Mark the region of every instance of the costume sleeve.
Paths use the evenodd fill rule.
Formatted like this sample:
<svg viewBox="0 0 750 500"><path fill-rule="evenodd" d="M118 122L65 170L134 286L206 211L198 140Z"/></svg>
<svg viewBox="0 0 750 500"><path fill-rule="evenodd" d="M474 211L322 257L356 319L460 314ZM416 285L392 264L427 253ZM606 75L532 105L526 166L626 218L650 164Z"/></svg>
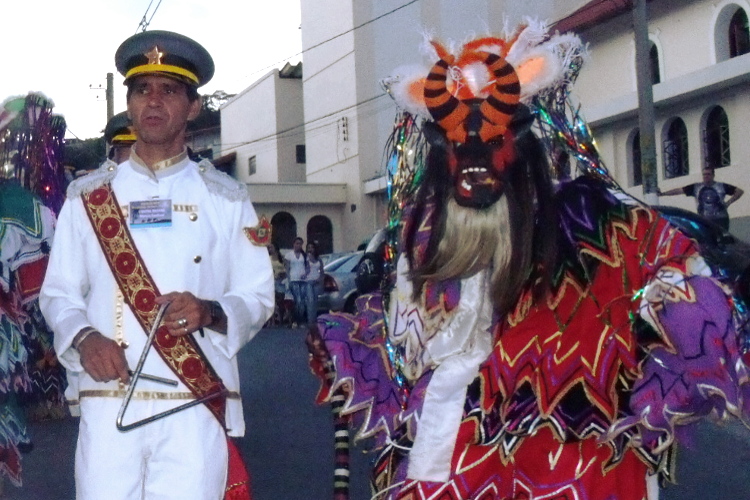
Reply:
<svg viewBox="0 0 750 500"><path fill-rule="evenodd" d="M724 184L725 193L730 196L734 195L736 193L737 187L733 185L725 183Z"/></svg>
<svg viewBox="0 0 750 500"><path fill-rule="evenodd" d="M274 311L274 283L272 267L265 241L250 236L246 230L259 229L259 221L254 209L248 200L241 203L233 203L227 213L232 213L230 232L230 243L225 256L228 260L228 285L222 296L218 300L227 317L228 327L226 335L216 333L212 335L212 342L229 358L233 357L263 326Z"/></svg>
<svg viewBox="0 0 750 500"><path fill-rule="evenodd" d="M691 184L682 188L683 192L686 196L695 196L695 184Z"/></svg>
<svg viewBox="0 0 750 500"><path fill-rule="evenodd" d="M636 427L643 446L652 453L662 453L674 442L676 426L693 422L700 417L711 415L721 418L729 414L740 417L749 410L742 408L743 400L748 401L748 374L739 352L735 313L730 290L711 275L711 271L690 240L661 221L655 228L655 244L644 268L648 279L640 297L639 313L642 323L640 342L645 351L639 378L633 385L630 401L632 415L616 424L616 428Z"/></svg>
<svg viewBox="0 0 750 500"><path fill-rule="evenodd" d="M49 263L40 294L40 307L47 322L54 333L54 347L63 366L72 371L83 371L78 352L71 347L72 340L79 331L90 324L86 314L86 299L89 289L88 275L85 266L84 239L80 233L78 227L85 216L80 198L67 199L62 208L57 224L53 245L51 250Z"/></svg>
<svg viewBox="0 0 750 500"><path fill-rule="evenodd" d="M327 364L315 357L311 357L311 370L323 383L317 398L318 403L330 402L333 395L339 391L347 395L342 410L343 414L352 416L352 426L357 429L356 439L375 437L375 447L382 445L387 437L402 423L407 420L422 403L430 375L424 375L411 389L407 407L403 409L399 386L390 367L388 351L382 329L384 325L381 294L379 292L358 298L356 316L344 313L335 313L318 316L317 329L331 360Z"/></svg>

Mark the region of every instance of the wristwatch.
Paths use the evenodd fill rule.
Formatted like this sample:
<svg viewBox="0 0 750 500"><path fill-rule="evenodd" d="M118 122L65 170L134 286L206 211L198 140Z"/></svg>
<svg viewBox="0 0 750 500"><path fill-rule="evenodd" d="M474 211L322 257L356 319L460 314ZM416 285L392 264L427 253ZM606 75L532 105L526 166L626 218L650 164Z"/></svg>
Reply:
<svg viewBox="0 0 750 500"><path fill-rule="evenodd" d="M217 301L210 301L209 306L210 304L210 311L211 325L216 325L220 323L223 318L224 314L221 304Z"/></svg>

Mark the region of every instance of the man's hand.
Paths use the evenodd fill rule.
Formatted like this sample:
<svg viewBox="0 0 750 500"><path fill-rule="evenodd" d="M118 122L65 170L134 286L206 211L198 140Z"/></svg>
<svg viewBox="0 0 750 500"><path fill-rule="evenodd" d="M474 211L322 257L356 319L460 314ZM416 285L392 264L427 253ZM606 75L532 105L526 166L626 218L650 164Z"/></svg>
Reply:
<svg viewBox="0 0 750 500"><path fill-rule="evenodd" d="M188 334L206 326L210 325L212 321L211 317L210 302L199 299L189 292L171 292L161 296L156 299L156 303L160 305L169 304L166 314L164 316L164 323L167 327L170 335L180 337Z"/></svg>
<svg viewBox="0 0 750 500"><path fill-rule="evenodd" d="M107 382L118 379L124 383L128 383L130 378L129 375L127 361L123 349L118 343L111 339L104 336L98 332L93 332L86 337L78 346L81 363L85 371L97 382Z"/></svg>

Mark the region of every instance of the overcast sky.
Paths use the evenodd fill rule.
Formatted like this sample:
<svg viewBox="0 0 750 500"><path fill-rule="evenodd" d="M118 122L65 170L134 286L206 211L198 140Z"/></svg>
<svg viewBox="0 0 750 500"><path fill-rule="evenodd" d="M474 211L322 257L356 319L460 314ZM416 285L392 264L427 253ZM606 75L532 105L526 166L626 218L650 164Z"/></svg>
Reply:
<svg viewBox="0 0 750 500"><path fill-rule="evenodd" d="M158 0L14 0L2 2L3 75L0 79L0 100L34 91L40 91L55 102L54 112L65 116L68 127L67 137L89 138L100 136L106 122L105 90L91 90L89 86L105 88L107 72L114 73L115 113L125 110L125 88L114 64L114 54L121 42L138 31L140 22L150 5L149 17L154 14L148 29L176 31L192 38L204 45L214 58L216 70L213 80L199 90L205 94L220 90L236 94L275 67L282 67L286 61L295 63L301 60L300 17L299 0L163 0L154 13Z"/></svg>

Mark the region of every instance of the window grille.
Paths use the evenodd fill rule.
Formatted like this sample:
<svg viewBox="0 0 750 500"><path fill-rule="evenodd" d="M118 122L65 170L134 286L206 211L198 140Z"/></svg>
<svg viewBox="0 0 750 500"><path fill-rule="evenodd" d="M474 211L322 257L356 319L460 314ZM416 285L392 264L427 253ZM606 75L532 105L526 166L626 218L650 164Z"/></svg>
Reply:
<svg viewBox="0 0 750 500"><path fill-rule="evenodd" d="M688 140L686 127L682 119L676 118L669 127L666 138L663 143L664 167L664 173L666 178L673 178L687 175L689 173L688 156Z"/></svg>

